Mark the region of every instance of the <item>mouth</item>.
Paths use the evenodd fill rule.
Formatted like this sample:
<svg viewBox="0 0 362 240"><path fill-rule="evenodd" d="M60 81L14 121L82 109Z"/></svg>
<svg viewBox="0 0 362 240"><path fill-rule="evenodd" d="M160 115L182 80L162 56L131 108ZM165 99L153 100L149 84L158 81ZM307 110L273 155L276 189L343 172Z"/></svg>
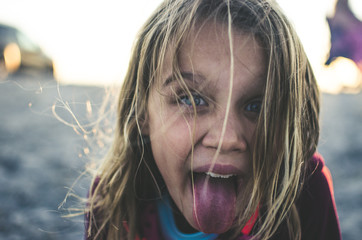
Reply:
<svg viewBox="0 0 362 240"><path fill-rule="evenodd" d="M227 174L222 174L211 172L193 172L192 174L192 178L194 182L198 181L200 179L204 179L204 184L213 183L228 183L228 184L233 186L234 191L237 192L238 187L240 180L240 175L234 174L233 173Z"/></svg>
<svg viewBox="0 0 362 240"><path fill-rule="evenodd" d="M211 181L221 180L225 180L233 182L235 186L235 191L237 190L238 186L242 183L245 176L241 170L233 166L229 165L226 165L216 164L214 165L207 165L195 168L191 173L192 176L194 180L198 178L199 177L205 177Z"/></svg>
<svg viewBox="0 0 362 240"><path fill-rule="evenodd" d="M205 174L213 178L221 178L226 179L234 177L236 177L236 174L219 174L211 172L205 172Z"/></svg>

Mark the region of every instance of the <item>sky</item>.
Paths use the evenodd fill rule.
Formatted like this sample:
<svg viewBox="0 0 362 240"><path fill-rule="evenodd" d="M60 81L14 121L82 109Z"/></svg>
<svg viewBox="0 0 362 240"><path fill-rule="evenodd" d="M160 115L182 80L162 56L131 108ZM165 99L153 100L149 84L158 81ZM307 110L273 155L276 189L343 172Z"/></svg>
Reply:
<svg viewBox="0 0 362 240"><path fill-rule="evenodd" d="M0 22L14 26L25 32L28 36L41 46L44 51L54 60L57 78L60 82L76 84L111 84L115 82L121 82L127 68L131 49L136 33L143 23L162 0L139 0L135 1L111 0L2 0L0 11ZM277 0L291 21L300 37L321 86L322 90L329 92L338 92L342 85L353 85L360 74L350 61L343 59L338 63L328 68L323 65L326 59L330 45L329 41L330 35L325 16L332 16L336 0ZM350 0L350 4L356 15L362 20L362 0ZM346 78L346 72L351 73Z"/></svg>

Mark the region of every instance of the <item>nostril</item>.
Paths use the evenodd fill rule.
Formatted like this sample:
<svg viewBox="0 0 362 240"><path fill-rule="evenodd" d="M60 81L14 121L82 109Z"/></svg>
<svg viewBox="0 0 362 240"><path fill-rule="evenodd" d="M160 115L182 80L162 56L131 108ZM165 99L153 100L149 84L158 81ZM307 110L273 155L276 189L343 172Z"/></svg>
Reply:
<svg viewBox="0 0 362 240"><path fill-rule="evenodd" d="M225 152L243 152L247 150L247 146L248 146L247 142L243 137L237 138L239 137L234 137L230 138L230 136L218 137L213 137L209 135L210 136L205 136L202 142L203 146L207 148L217 149L220 148L220 151Z"/></svg>
<svg viewBox="0 0 362 240"><path fill-rule="evenodd" d="M247 129L248 125L243 123L239 117L231 111L228 117L228 121L225 121L225 115L220 113L220 117L213 119L204 136L202 140L202 144L206 147L216 149L220 148L220 152L245 152L248 147L248 142L247 142L250 131Z"/></svg>

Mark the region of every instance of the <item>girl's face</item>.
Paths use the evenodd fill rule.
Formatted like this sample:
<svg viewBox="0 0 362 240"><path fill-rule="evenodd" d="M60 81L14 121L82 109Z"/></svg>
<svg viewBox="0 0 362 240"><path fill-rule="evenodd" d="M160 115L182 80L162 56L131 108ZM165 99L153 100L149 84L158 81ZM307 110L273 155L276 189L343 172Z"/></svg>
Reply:
<svg viewBox="0 0 362 240"><path fill-rule="evenodd" d="M235 218L235 204L237 196L245 193L246 182L251 173L251 157L252 141L257 119L260 111L265 81L265 59L261 48L258 43L251 35L240 32L234 30L232 35L233 49L233 60L231 60L230 41L226 26L212 23L208 23L202 27L199 32L191 33L180 49L178 57L180 70L184 81L193 97L196 108L196 115L189 95L172 76L171 56L166 56L161 80L155 83L150 92L148 106L148 114L143 133L150 136L153 156L167 187L168 191L174 202L189 224L194 228L204 232L222 233L229 230ZM219 144L221 150L216 155Z"/></svg>

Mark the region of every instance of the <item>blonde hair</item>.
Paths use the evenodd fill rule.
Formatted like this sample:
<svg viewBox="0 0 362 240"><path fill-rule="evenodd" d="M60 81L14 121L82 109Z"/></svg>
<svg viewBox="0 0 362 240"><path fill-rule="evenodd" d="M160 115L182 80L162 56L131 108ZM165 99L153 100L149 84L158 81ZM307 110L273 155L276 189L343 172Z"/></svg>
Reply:
<svg viewBox="0 0 362 240"><path fill-rule="evenodd" d="M88 235L91 239L133 239L140 234L139 223L139 208L143 198L157 197L161 191L162 179L153 159L148 137L142 136L141 130L147 116L147 103L149 91L160 76L167 52L171 52L173 69L176 76L179 72L177 61L178 50L190 31L198 24L213 19L217 22L252 35L262 46L266 59L267 72L263 102L254 137L255 141L252 157L252 176L248 184L249 194L238 201L238 211L242 212L234 229L238 234L259 206L260 213L252 234L258 239L270 239L284 221L287 225L291 239L300 239L301 235L300 222L295 202L302 185L304 174L308 161L316 150L319 134L318 114L319 110L318 88L309 62L298 38L291 25L274 1L264 0L166 0L156 10L141 29L135 44L127 73L119 97L117 125L113 145L96 175L88 205L89 222ZM124 221L129 226L128 232L123 225Z"/></svg>

